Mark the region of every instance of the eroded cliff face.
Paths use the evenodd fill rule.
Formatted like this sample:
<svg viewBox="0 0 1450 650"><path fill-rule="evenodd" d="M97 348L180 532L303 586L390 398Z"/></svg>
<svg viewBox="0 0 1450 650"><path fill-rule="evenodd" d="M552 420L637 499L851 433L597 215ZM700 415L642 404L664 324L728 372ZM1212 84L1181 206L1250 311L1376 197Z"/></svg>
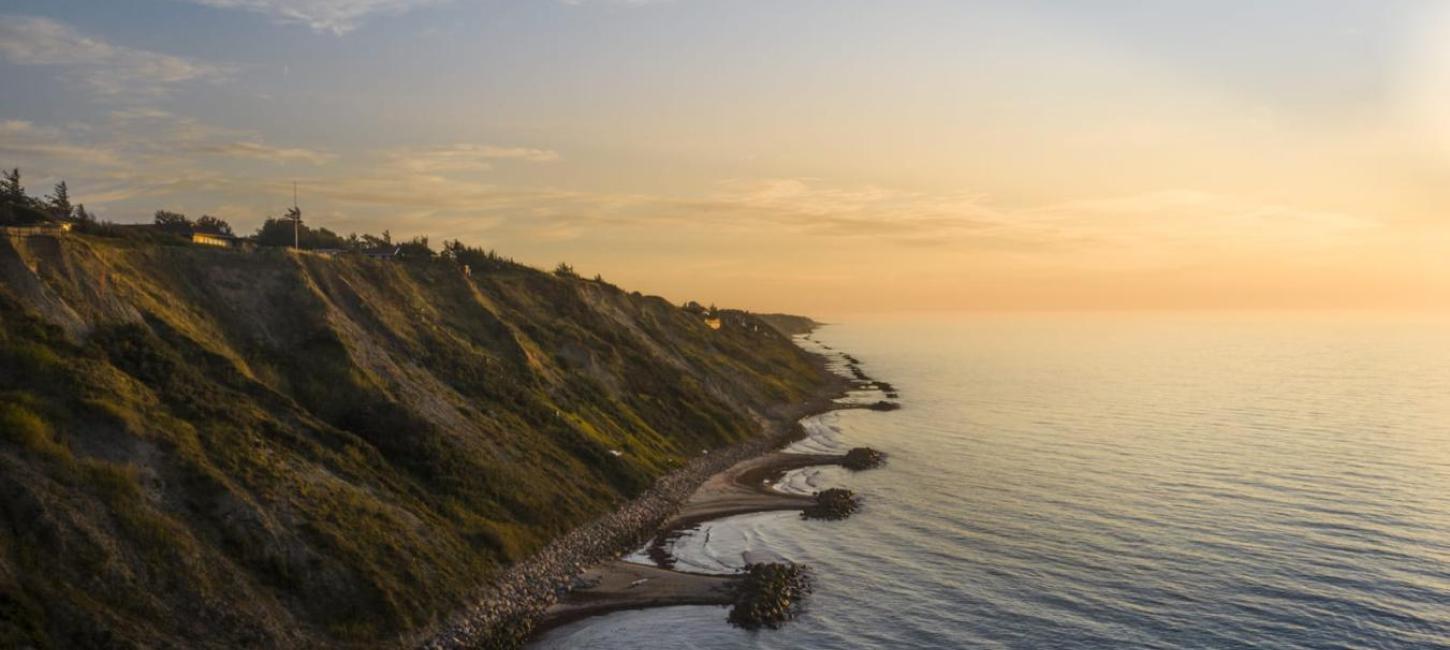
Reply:
<svg viewBox="0 0 1450 650"><path fill-rule="evenodd" d="M755 435L769 408L803 398L826 380L814 362L779 332L747 314L725 311L719 329L661 299L626 293L610 285L514 267L467 276L446 261L395 262L264 250L252 253L61 235L0 239L0 645L219 644L296 645L375 642L422 626L459 605L491 572L644 489L682 460Z"/></svg>

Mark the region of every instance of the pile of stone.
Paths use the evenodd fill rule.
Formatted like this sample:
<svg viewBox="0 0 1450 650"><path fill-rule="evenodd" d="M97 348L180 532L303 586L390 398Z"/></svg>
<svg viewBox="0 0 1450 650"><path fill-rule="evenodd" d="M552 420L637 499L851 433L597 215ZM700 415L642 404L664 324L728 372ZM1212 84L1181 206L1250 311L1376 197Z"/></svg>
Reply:
<svg viewBox="0 0 1450 650"><path fill-rule="evenodd" d="M653 488L621 508L559 538L534 555L500 574L491 587L475 599L474 604L448 621L430 638L405 645L418 645L431 649L470 647L495 648L521 648L532 632L534 621L573 587L574 580L586 567L616 558L644 544L663 521L676 512L700 484L713 475L739 462L766 452L780 443L781 439L763 438L711 453L693 460L683 468L660 479Z"/></svg>
<svg viewBox="0 0 1450 650"><path fill-rule="evenodd" d="M733 625L747 629L758 629L762 627L775 629L796 616L803 598L812 590L810 576L805 566L792 563L760 563L748 564L736 590L736 600L727 620Z"/></svg>
<svg viewBox="0 0 1450 650"><path fill-rule="evenodd" d="M886 456L883 452L867 447L856 447L846 453L841 462L842 467L855 471L861 471L875 468L885 463Z"/></svg>
<svg viewBox="0 0 1450 650"><path fill-rule="evenodd" d="M850 490L839 488L831 488L816 494L816 503L805 508L802 513L804 519L841 520L847 518L859 508L859 500Z"/></svg>

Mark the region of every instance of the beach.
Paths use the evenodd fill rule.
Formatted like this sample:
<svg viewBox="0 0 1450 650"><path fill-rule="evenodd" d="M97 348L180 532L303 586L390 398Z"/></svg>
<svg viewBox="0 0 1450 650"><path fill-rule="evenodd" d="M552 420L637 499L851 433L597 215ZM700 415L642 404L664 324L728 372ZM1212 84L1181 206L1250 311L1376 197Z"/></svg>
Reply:
<svg viewBox="0 0 1450 650"><path fill-rule="evenodd" d="M809 435L798 420L790 429L793 434L779 441L778 449L741 460L706 478L674 514L660 525L643 551L623 560L611 560L586 568L565 593L536 620L533 633L535 637L561 625L585 618L623 610L688 605L727 605L733 603L738 575L710 575L676 570L668 546L677 536L706 522L741 515L774 511L803 511L817 503L815 496L782 492L774 487L788 472L813 467L840 466L848 460L845 453L813 453L790 443L802 443ZM842 378L844 391L804 416L801 421L832 410L869 408L879 392L874 380L863 372L855 358L820 345L816 352L834 375ZM797 341L806 345L810 340L802 336ZM755 558L744 558L747 564Z"/></svg>
<svg viewBox="0 0 1450 650"><path fill-rule="evenodd" d="M775 492L766 486L794 468L841 463L842 454L786 453L781 449L806 437L801 421L833 410L869 407L881 394L853 359L814 342L807 335L795 337L833 378L810 399L777 406L761 418L762 435L756 439L705 454L659 480L648 492L617 510L560 537L538 553L508 569L465 609L438 626L433 632L403 644L431 648L454 648L493 644L512 645L568 621L618 610L721 601L719 578L704 580L660 566L646 574L618 559L646 544L657 549L672 535L704 521L741 514L779 510L803 510L816 502L812 497ZM669 565L668 558L655 563Z"/></svg>

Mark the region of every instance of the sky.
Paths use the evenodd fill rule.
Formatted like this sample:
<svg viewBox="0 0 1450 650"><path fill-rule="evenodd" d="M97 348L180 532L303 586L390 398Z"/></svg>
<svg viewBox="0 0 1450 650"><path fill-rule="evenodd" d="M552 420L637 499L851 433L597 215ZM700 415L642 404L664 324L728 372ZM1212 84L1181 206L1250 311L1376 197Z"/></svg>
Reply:
<svg viewBox="0 0 1450 650"><path fill-rule="evenodd" d="M147 221L157 209L221 216L245 233L290 206L295 181L306 221L335 230L462 240L546 269L566 260L583 274L670 299L831 317L851 313L938 310L1296 309L1443 310L1450 302L1450 2L1405 1L673 0L0 0L0 167L20 167L33 194L62 179L90 210L117 222Z"/></svg>

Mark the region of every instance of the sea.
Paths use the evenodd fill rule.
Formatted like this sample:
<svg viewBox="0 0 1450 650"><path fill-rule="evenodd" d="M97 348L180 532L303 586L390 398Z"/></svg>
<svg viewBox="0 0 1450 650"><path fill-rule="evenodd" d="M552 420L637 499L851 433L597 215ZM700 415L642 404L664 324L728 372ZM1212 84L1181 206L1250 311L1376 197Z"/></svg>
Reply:
<svg viewBox="0 0 1450 650"><path fill-rule="evenodd" d="M843 353L858 358L865 373L895 385L901 411L837 410L803 421L810 435L796 450L831 452L867 445L890 454L885 468L857 473L838 468L793 471L776 488L797 493L844 486L862 497L863 510L843 522L807 521L792 512L746 515L710 522L675 541L672 550L682 570L733 573L749 558L781 558L810 565L816 586L797 619L774 631L731 628L724 607L690 606L622 612L576 622L545 634L533 647L553 649L754 648L1450 648L1450 321L1441 316L1317 313L969 314L861 317L822 327L800 344L831 356L844 372ZM847 399L873 401L869 390Z"/></svg>

